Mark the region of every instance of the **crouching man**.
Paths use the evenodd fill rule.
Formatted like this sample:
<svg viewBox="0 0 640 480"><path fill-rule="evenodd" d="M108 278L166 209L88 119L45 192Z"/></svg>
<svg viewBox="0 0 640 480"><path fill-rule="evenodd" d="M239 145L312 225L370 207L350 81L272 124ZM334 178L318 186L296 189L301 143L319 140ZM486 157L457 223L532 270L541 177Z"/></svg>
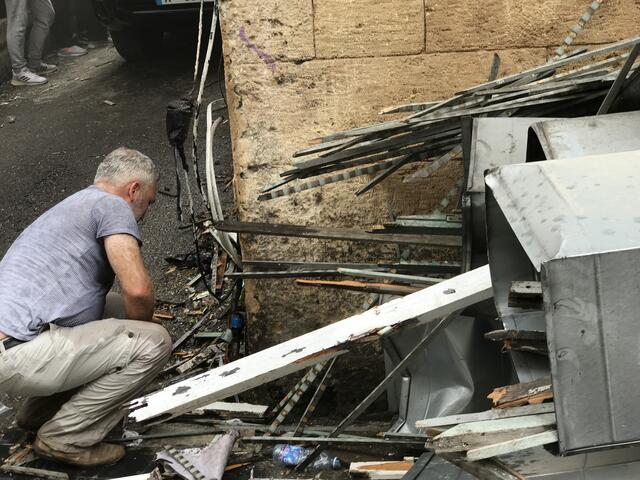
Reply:
<svg viewBox="0 0 640 480"><path fill-rule="evenodd" d="M123 404L137 395L160 371L170 355L171 339L164 327L153 322L154 297L152 282L142 260L140 232L137 225L156 198L157 170L150 158L135 150L119 148L109 154L99 166L93 185L70 196L46 212L20 234L0 263L0 391L28 397L17 415L18 426L38 432L33 447L42 457L80 466L90 466L114 463L125 455L122 446L102 442L106 435L124 416ZM122 296L109 293L115 276L119 278Z"/></svg>

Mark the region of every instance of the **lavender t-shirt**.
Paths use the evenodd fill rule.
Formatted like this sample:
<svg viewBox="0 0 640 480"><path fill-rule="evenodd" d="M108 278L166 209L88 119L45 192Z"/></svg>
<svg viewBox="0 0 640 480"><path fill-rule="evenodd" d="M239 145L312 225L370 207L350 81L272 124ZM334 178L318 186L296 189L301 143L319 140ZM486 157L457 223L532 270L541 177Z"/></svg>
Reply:
<svg viewBox="0 0 640 480"><path fill-rule="evenodd" d="M114 282L114 273L108 261L102 239L113 234L131 234L141 243L139 230L133 212L127 202L118 196L105 192L95 186L91 186L70 196L46 212L21 233L0 262L0 331L12 337L22 340L29 340L36 336L47 323L53 323L64 326L74 326L102 318L106 295Z"/></svg>

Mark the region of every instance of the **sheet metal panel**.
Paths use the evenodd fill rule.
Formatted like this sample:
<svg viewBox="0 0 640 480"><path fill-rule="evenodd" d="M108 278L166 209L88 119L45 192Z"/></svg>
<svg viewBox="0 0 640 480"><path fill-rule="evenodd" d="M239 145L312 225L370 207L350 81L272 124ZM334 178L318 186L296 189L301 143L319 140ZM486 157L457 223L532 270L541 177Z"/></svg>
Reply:
<svg viewBox="0 0 640 480"><path fill-rule="evenodd" d="M638 396L640 381L640 248L624 251L555 259L543 264L542 277L545 315L558 427L560 450L564 454L640 443L640 403Z"/></svg>
<svg viewBox="0 0 640 480"><path fill-rule="evenodd" d="M504 166L490 171L485 178L486 184L534 267L539 271L541 264L555 258L621 250L640 246L640 213L637 208L638 184L640 177L640 151L583 157L573 159Z"/></svg>
<svg viewBox="0 0 640 480"><path fill-rule="evenodd" d="M465 165L466 175L466 190L463 196L464 229L463 238L463 263L466 269L472 269L487 263L486 219L485 208L485 190L484 175L485 171L499 166L518 163L524 163L526 159L527 136L530 125L546 119L538 117L528 118L474 118L471 128L471 140L468 149L468 165Z"/></svg>
<svg viewBox="0 0 640 480"><path fill-rule="evenodd" d="M466 191L480 193L485 192L484 175L485 171L494 168L505 165L521 163L526 162L527 139L529 127L534 124L544 125L547 119L536 117L526 118L474 118L473 125L469 173Z"/></svg>
<svg viewBox="0 0 640 480"><path fill-rule="evenodd" d="M640 111L633 112L574 118L564 118L545 120L533 123L531 135L538 141L547 159L569 158L636 150L640 149Z"/></svg>

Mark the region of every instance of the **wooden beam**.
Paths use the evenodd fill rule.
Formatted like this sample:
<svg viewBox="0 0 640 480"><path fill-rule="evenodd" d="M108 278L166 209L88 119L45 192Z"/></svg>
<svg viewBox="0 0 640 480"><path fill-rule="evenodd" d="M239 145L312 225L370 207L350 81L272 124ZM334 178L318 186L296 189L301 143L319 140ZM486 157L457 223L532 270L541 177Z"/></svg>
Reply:
<svg viewBox="0 0 640 480"><path fill-rule="evenodd" d="M214 223L216 229L220 231L250 234L322 239L362 242L408 244L413 244L433 246L460 247L462 243L461 237L444 235L416 235L394 234L376 234L354 229L321 227L297 225L219 221Z"/></svg>
<svg viewBox="0 0 640 480"><path fill-rule="evenodd" d="M336 281L326 280L313 280L297 279L296 284L303 286L309 286L329 288L334 288L362 292L398 295L407 295L418 291L421 289L410 286L386 283L376 283L347 280Z"/></svg>
<svg viewBox="0 0 640 480"><path fill-rule="evenodd" d="M54 480L69 480L69 477L67 473L41 469L14 465L0 465L0 471L13 474L23 475L32 478L42 478Z"/></svg>
<svg viewBox="0 0 640 480"><path fill-rule="evenodd" d="M479 448L488 444L495 444L509 441L518 438L543 432L551 428L555 428L556 422L555 412L550 414L534 415L502 419L472 422L457 425L436 436L433 440L432 444L437 453L465 451L472 449Z"/></svg>
<svg viewBox="0 0 640 480"><path fill-rule="evenodd" d="M555 412L555 407L554 403L545 403L541 404L501 409L494 409L477 413L460 414L422 420L416 422L416 428L433 428L487 420L494 420L498 419L550 413Z"/></svg>
<svg viewBox="0 0 640 480"><path fill-rule="evenodd" d="M491 445L488 445L467 451L466 458L471 461L476 461L523 450L542 445L553 443L558 441L558 435L556 430L549 430L547 431Z"/></svg>
<svg viewBox="0 0 640 480"><path fill-rule="evenodd" d="M516 430L539 427L546 427L556 425L556 420L555 413L544 414L515 417L464 423L451 428L437 436L434 440L450 437L457 437L463 435L474 433L480 433L485 434L493 432L502 432L510 430Z"/></svg>
<svg viewBox="0 0 640 480"><path fill-rule="evenodd" d="M492 288L489 267L485 265L414 293L373 308L365 312L305 334L228 364L167 387L162 390L134 400L130 405L132 409L130 416L137 421L162 421L211 403L253 388L333 357L345 351L345 346L351 342L388 332L410 321L413 326L417 323L430 324L451 313L492 297Z"/></svg>
<svg viewBox="0 0 640 480"><path fill-rule="evenodd" d="M538 309L542 308L542 288L540 282L530 281L514 281L511 286L508 298L508 305L511 307Z"/></svg>
<svg viewBox="0 0 640 480"><path fill-rule="evenodd" d="M400 480L415 463L412 461L404 460L406 461L384 461L362 462L351 462L349 470L349 474L354 477L368 478L372 480Z"/></svg>

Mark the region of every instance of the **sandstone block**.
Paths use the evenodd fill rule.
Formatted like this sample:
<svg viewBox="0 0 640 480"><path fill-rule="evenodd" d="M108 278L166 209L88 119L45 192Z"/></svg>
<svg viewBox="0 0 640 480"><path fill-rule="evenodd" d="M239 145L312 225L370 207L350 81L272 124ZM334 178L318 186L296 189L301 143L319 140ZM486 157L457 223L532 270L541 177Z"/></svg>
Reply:
<svg viewBox="0 0 640 480"><path fill-rule="evenodd" d="M318 58L377 56L416 54L423 51L425 39L424 6L423 0L316 0L314 4L315 38Z"/></svg>
<svg viewBox="0 0 640 480"><path fill-rule="evenodd" d="M587 8L588 3L581 0L545 0L535 1L503 0L488 0L481 2L471 2L467 0L427 1L426 34L426 52L554 46L559 46L567 34ZM636 35L640 12L636 3L623 0L615 0L605 2L578 38L576 43L608 43Z"/></svg>
<svg viewBox="0 0 640 480"><path fill-rule="evenodd" d="M286 2L274 0L266 0L259 2L234 2L223 0L221 7L221 25L225 56L235 64L250 63L258 63L269 69L273 69L276 61L295 61L311 59L315 56L313 32L313 11L312 0L290 0Z"/></svg>

